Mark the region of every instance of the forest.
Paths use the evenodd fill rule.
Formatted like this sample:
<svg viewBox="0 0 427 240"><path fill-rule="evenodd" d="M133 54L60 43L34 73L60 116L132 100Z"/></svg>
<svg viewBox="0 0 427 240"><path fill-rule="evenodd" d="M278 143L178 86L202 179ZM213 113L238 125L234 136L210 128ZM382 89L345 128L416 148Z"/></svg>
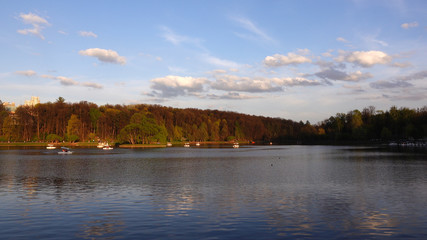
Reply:
<svg viewBox="0 0 427 240"><path fill-rule="evenodd" d="M353 110L346 113L339 113L313 125L309 122L300 122L284 119L250 115L227 111L192 109L183 109L154 105L143 104L131 105L103 105L82 101L78 103L67 103L64 98L60 97L54 102L41 103L34 106L20 106L12 113L0 102L0 142L28 142L32 141L55 142L67 141L71 142L106 141L119 143L144 144L191 141L211 141L215 142L232 141L249 141L259 143L273 142L279 144L293 144L334 143L347 142L386 141L408 139L422 139L427 137L427 106L415 109L391 107L388 111L377 110L372 105L361 110Z"/></svg>

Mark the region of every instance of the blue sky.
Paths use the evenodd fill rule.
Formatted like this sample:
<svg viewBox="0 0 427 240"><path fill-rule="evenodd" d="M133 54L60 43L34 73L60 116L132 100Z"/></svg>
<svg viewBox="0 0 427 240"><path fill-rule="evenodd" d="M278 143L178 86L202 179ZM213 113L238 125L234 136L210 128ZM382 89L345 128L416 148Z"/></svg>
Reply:
<svg viewBox="0 0 427 240"><path fill-rule="evenodd" d="M60 96L71 102L87 101L99 104L132 104L143 103L185 108L215 109L312 122L316 123L338 113L373 106L380 110L388 110L391 106L417 108L427 106L427 1L370 0L338 1L159 1L17 1L3 1L0 11L0 100L20 104L34 96L40 96L41 102L53 102Z"/></svg>

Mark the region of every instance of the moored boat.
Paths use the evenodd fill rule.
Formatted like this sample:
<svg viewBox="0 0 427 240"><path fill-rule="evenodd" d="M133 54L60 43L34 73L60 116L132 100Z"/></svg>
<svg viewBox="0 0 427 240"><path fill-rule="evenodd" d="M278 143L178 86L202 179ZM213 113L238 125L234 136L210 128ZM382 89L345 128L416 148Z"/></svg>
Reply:
<svg viewBox="0 0 427 240"><path fill-rule="evenodd" d="M107 145L106 143L102 149L105 150L111 150L114 148L112 147L107 143Z"/></svg>
<svg viewBox="0 0 427 240"><path fill-rule="evenodd" d="M52 144L47 144L49 145L45 148L51 150L52 149L56 149L56 147Z"/></svg>

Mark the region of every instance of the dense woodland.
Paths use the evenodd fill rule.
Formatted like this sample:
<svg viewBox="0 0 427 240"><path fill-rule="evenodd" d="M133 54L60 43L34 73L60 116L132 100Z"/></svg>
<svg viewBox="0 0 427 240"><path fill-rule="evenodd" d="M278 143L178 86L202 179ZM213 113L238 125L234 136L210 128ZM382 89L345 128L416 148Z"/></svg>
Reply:
<svg viewBox="0 0 427 240"><path fill-rule="evenodd" d="M285 119L256 116L225 111L192 109L182 109L153 105L107 105L99 106L91 102L68 103L60 96L55 102L42 103L35 106L19 106L14 113L9 112L0 101L0 141L68 141L72 142L81 141L107 141L120 143L145 144L172 141L245 141L285 143L333 143L351 141L358 141L416 139L421 139L427 137L427 106L419 109L398 108L393 107L386 111L377 110L371 106L360 111L354 110L347 113L340 113L312 126L309 122L297 122Z"/></svg>

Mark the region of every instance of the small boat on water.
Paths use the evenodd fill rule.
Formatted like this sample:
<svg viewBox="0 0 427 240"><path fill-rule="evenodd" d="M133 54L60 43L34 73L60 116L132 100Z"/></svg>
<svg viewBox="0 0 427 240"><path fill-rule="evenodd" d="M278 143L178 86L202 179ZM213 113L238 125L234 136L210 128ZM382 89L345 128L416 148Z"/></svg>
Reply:
<svg viewBox="0 0 427 240"><path fill-rule="evenodd" d="M101 142L99 142L97 146L97 148L104 148L105 144Z"/></svg>
<svg viewBox="0 0 427 240"><path fill-rule="evenodd" d="M56 149L56 147L52 144L47 144L49 145L45 148L51 150L52 149Z"/></svg>
<svg viewBox="0 0 427 240"><path fill-rule="evenodd" d="M57 153L63 155L71 154L74 152L70 151L70 149L66 147L61 147L61 151Z"/></svg>
<svg viewBox="0 0 427 240"><path fill-rule="evenodd" d="M172 143L168 142L167 145L167 147L171 147L172 145Z"/></svg>
<svg viewBox="0 0 427 240"><path fill-rule="evenodd" d="M197 141L196 146L200 146L200 142L198 142Z"/></svg>
<svg viewBox="0 0 427 240"><path fill-rule="evenodd" d="M185 147L190 147L190 144L189 143L185 143L184 146Z"/></svg>
<svg viewBox="0 0 427 240"><path fill-rule="evenodd" d="M238 144L237 142L233 144L233 148L239 148L239 142Z"/></svg>
<svg viewBox="0 0 427 240"><path fill-rule="evenodd" d="M107 143L107 145L106 143L102 149L105 150L111 150L114 148L112 147Z"/></svg>

